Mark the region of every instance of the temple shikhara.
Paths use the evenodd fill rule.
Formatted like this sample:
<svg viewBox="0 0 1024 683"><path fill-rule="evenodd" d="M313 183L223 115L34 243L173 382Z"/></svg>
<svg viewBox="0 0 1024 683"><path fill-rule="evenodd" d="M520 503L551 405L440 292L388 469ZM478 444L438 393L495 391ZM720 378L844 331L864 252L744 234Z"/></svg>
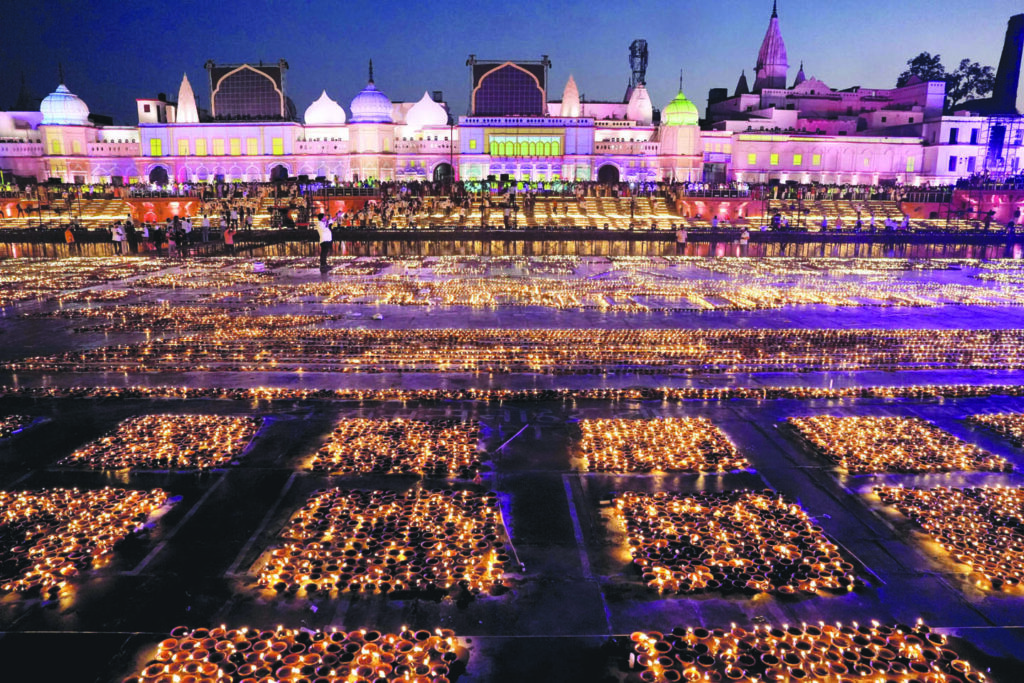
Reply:
<svg viewBox="0 0 1024 683"><path fill-rule="evenodd" d="M778 8L774 6L750 76L743 70L734 89L714 88L709 92L705 119L683 90L657 110L646 87L647 42L636 40L631 48L632 75L624 98L613 101L584 101L572 75L560 90L547 79L552 61L482 61L471 55L467 62L473 80L469 108L464 116L435 92L411 102L391 102L385 91L401 74L374 75L371 63L367 85L343 106L327 88L301 111L286 94L287 64L205 64L209 76L208 109L197 106L196 87L184 76L176 97L139 98L137 126L102 125L71 85L61 82L36 111L0 111L0 168L20 179L82 183L262 181L304 176L334 181L435 179L440 180L752 182L947 184L978 173L1000 178L1020 172L1024 126L1016 109L1024 15L1011 18L993 97L945 112L945 82L912 79L902 88L835 88L808 73L803 61L793 75Z"/></svg>

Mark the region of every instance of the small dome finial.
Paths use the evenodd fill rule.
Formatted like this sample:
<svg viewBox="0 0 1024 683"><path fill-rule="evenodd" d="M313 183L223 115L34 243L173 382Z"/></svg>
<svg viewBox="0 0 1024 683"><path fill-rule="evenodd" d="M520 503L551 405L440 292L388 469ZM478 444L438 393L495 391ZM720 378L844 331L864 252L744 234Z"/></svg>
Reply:
<svg viewBox="0 0 1024 683"><path fill-rule="evenodd" d="M373 70L373 63L371 58L369 61L369 83L373 83L374 81Z"/></svg>
<svg viewBox="0 0 1024 683"><path fill-rule="evenodd" d="M59 84L64 86L65 81L63 69L62 62L58 62L59 78Z"/></svg>
<svg viewBox="0 0 1024 683"><path fill-rule="evenodd" d="M773 0L773 5L772 18L778 18L777 5L777 0Z"/></svg>
<svg viewBox="0 0 1024 683"><path fill-rule="evenodd" d="M680 69L679 84L679 91L682 92L683 88L683 71L684 70Z"/></svg>

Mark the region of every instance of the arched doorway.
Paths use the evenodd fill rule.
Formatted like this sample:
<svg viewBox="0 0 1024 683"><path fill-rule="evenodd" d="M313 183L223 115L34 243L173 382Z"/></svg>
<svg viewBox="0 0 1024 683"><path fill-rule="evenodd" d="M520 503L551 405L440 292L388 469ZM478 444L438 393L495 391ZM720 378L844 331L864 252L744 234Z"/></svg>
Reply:
<svg viewBox="0 0 1024 683"><path fill-rule="evenodd" d="M161 186L167 185L169 178L167 169L162 166L156 166L149 172L149 182Z"/></svg>
<svg viewBox="0 0 1024 683"><path fill-rule="evenodd" d="M454 178L454 174L452 166L447 163L440 163L433 169L433 182L448 183L452 182Z"/></svg>
<svg viewBox="0 0 1024 683"><path fill-rule="evenodd" d="M600 167L598 171L598 182L604 184L616 184L620 182L620 174L618 168L611 164L607 164Z"/></svg>

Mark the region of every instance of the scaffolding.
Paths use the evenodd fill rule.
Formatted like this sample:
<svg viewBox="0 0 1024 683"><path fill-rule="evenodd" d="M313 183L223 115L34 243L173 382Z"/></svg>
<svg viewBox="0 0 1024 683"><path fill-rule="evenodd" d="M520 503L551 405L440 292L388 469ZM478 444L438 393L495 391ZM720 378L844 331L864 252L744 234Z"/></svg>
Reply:
<svg viewBox="0 0 1024 683"><path fill-rule="evenodd" d="M1024 169L1019 166L1018 157L1015 152L1020 149L1024 143L1024 116L993 116L984 118L982 139L986 141L987 149L984 160L983 171L986 176L993 179L1000 180L1021 173Z"/></svg>

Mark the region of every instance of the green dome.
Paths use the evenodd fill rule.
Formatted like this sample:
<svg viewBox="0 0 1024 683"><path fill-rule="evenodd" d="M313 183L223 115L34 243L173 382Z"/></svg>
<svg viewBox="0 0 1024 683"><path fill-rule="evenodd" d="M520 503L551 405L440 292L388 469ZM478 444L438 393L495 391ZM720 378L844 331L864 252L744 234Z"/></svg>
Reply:
<svg viewBox="0 0 1024 683"><path fill-rule="evenodd" d="M688 99L681 90L676 97L666 106L662 113L662 125L669 126L697 125L699 120L699 113L695 104Z"/></svg>

